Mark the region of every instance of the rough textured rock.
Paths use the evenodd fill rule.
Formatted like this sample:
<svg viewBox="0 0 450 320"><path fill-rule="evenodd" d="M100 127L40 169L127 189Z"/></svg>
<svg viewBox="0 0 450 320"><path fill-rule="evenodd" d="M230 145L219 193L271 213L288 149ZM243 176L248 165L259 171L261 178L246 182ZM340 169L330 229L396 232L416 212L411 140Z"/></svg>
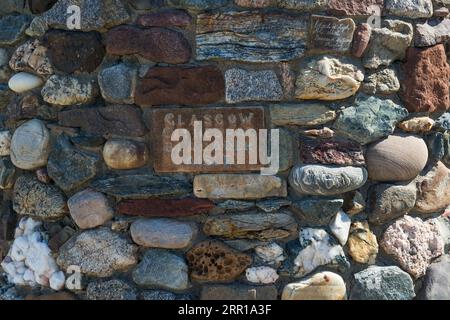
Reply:
<svg viewBox="0 0 450 320"><path fill-rule="evenodd" d="M98 81L102 97L108 102L119 104L133 104L134 102L135 91L137 83L137 78L138 76L136 68L122 63L103 69L98 76Z"/></svg>
<svg viewBox="0 0 450 320"><path fill-rule="evenodd" d="M148 131L141 118L142 114L138 108L132 106L116 105L112 105L104 107L99 107L76 109L65 111L58 114L59 124L63 126L73 127L77 127L90 134L104 136L114 135L133 136L137 136L137 137L145 135Z"/></svg>
<svg viewBox="0 0 450 320"><path fill-rule="evenodd" d="M388 99L383 100L373 96L359 96L355 102L354 106L344 109L340 114L333 127L342 135L364 145L375 141L392 134L397 123L404 119L408 114L407 110Z"/></svg>
<svg viewBox="0 0 450 320"><path fill-rule="evenodd" d="M355 283L351 290L350 300L412 300L415 296L413 281L410 276L399 268L395 266L382 267L376 266L372 266L367 269L355 274Z"/></svg>
<svg viewBox="0 0 450 320"><path fill-rule="evenodd" d="M156 62L174 64L182 64L188 62L191 57L191 49L189 43L184 37L182 33L168 29L160 28L141 29L136 27L128 26L120 26L109 31L107 36L106 45L106 50L108 54L121 56L126 55L131 55L136 54L151 61Z"/></svg>
<svg viewBox="0 0 450 320"><path fill-rule="evenodd" d="M450 40L450 19L444 19L442 20L430 20L423 24L417 24L416 26L415 45L418 47L423 47L432 46L440 43L444 43Z"/></svg>
<svg viewBox="0 0 450 320"><path fill-rule="evenodd" d="M284 288L281 299L284 300L346 300L346 287L344 281L340 275L330 272L320 272L302 281L295 283L290 283Z"/></svg>
<svg viewBox="0 0 450 320"><path fill-rule="evenodd" d="M64 106L89 104L94 100L98 92L97 84L94 80L87 78L71 76L54 75L49 78L42 90L41 94L45 102L52 104Z"/></svg>
<svg viewBox="0 0 450 320"><path fill-rule="evenodd" d="M225 95L225 84L223 76L220 70L212 66L203 66L201 67L159 67L151 68L139 82L136 92L135 103L141 106L153 106L171 104L193 105L214 103L223 99Z"/></svg>
<svg viewBox="0 0 450 320"><path fill-rule="evenodd" d="M450 203L450 191L449 187L450 181L450 170L441 162L439 162L430 169L426 170L417 180L417 184L418 192L415 210L423 214L429 214L439 212L445 209Z"/></svg>
<svg viewBox="0 0 450 320"><path fill-rule="evenodd" d="M199 175L195 176L193 189L196 196L200 198L219 199L224 199L228 198L235 199L253 199L273 197L285 197L287 194L287 188L286 183L282 178L275 176L265 176L253 174L242 175L234 174L212 174L208 175Z"/></svg>
<svg viewBox="0 0 450 320"><path fill-rule="evenodd" d="M250 283L261 284L272 284L276 282L279 278L279 275L278 275L276 270L272 268L262 266L264 267L258 267L248 268L246 271L246 278Z"/></svg>
<svg viewBox="0 0 450 320"><path fill-rule="evenodd" d="M100 34L96 32L91 32L85 33L81 32L53 30L45 34L44 42L48 50L49 59L54 67L60 71L67 73L80 72L94 72L103 60L105 53Z"/></svg>
<svg viewBox="0 0 450 320"><path fill-rule="evenodd" d="M16 169L12 162L7 158L2 158L4 157L0 158L0 188L1 190L10 189L13 187L15 181L16 173Z"/></svg>
<svg viewBox="0 0 450 320"><path fill-rule="evenodd" d="M103 151L103 158L105 162L110 168L120 170L134 169L142 167L146 165L149 159L149 152L147 146L143 143L135 141L130 140L118 139L112 139L107 142L104 146Z"/></svg>
<svg viewBox="0 0 450 320"><path fill-rule="evenodd" d="M67 213L66 199L62 192L57 187L39 182L34 176L24 175L17 178L14 188L13 207L15 212L21 215L30 216L37 219L48 220L55 220L64 217Z"/></svg>
<svg viewBox="0 0 450 320"><path fill-rule="evenodd" d="M327 4L327 9L329 13L337 15L352 16L363 16L372 15L374 12L374 8L378 8L381 11L383 8L384 0L368 0L364 1L352 0L329 0Z"/></svg>
<svg viewBox="0 0 450 320"><path fill-rule="evenodd" d="M292 170L289 177L289 184L298 194L315 195L319 195L326 196L340 194L355 190L359 188L365 184L367 180L367 172L364 168L354 167L340 167L321 165L297 165Z"/></svg>
<svg viewBox="0 0 450 320"><path fill-rule="evenodd" d="M297 99L314 100L335 100L344 99L354 95L359 90L361 83L364 79L364 73L362 69L351 61L343 58L339 59L332 57L320 56L307 59L301 66L301 71L296 81L296 89L295 96Z"/></svg>
<svg viewBox="0 0 450 320"><path fill-rule="evenodd" d="M366 203L365 196L362 195L361 192L357 191L353 191L348 193L344 195L344 203L343 210L348 214L353 216L354 215L361 213L366 207Z"/></svg>
<svg viewBox="0 0 450 320"><path fill-rule="evenodd" d="M278 101L282 99L283 95L283 90L277 76L273 70L249 71L243 69L236 68L230 69L225 72L226 100L229 104L250 101Z"/></svg>
<svg viewBox="0 0 450 320"><path fill-rule="evenodd" d="M76 265L80 267L82 273L88 276L103 277L107 277L111 276L116 272L125 271L137 264L137 247L129 243L129 241L123 238L118 234L113 232L106 228L89 230L73 237L60 248L59 255L57 259L58 265L64 269L72 265Z"/></svg>
<svg viewBox="0 0 450 320"><path fill-rule="evenodd" d="M400 90L400 83L397 77L397 73L394 69L390 68L385 68L375 72L367 76L362 86L362 90L367 94L373 94L389 95L394 94Z"/></svg>
<svg viewBox="0 0 450 320"><path fill-rule="evenodd" d="M399 16L413 19L420 18L430 18L433 14L433 4L431 0L385 0L385 8L390 14Z"/></svg>
<svg viewBox="0 0 450 320"><path fill-rule="evenodd" d="M251 213L249 214L236 214L210 217L205 221L203 229L205 235L221 237L232 239L242 238L247 239L253 239L265 241L287 238L297 232L297 225L294 218L290 215L286 213L276 213L270 214Z"/></svg>
<svg viewBox="0 0 450 320"><path fill-rule="evenodd" d="M447 110L450 106L449 81L450 77L450 69L443 44L427 48L409 48L407 52L407 62L403 65L404 77L400 93L401 97L405 103L406 108L412 112L428 112L443 111Z"/></svg>
<svg viewBox="0 0 450 320"><path fill-rule="evenodd" d="M282 105L272 105L270 108L271 121L273 125L286 126L286 125L309 126L315 126L325 124L333 121L336 117L336 112L324 105L320 104L284 104Z"/></svg>
<svg viewBox="0 0 450 320"><path fill-rule="evenodd" d="M352 55L357 58L361 58L364 54L369 44L371 38L372 30L371 26L370 25L366 23L361 23L363 24L358 25L355 31L351 51Z"/></svg>
<svg viewBox="0 0 450 320"><path fill-rule="evenodd" d="M316 15L312 15L311 20L311 26L310 40L311 46L309 49L315 52L327 52L346 53L351 49L354 32L356 28L355 22L351 18L341 19L333 17L329 17Z"/></svg>
<svg viewBox="0 0 450 320"><path fill-rule="evenodd" d="M414 218L409 216L405 216L394 223L386 230L381 241L381 246L385 252L398 262L402 268L412 275L416 279L424 276L428 267L433 259L438 257L443 254L444 246L442 238L441 238L436 224L433 220L424 222L419 218Z"/></svg>
<svg viewBox="0 0 450 320"><path fill-rule="evenodd" d="M53 74L54 70L52 65L49 59L47 49L39 40L35 39L36 40L29 41L22 45L18 47L12 56L10 62L9 60L9 65L12 70L19 71L35 72L40 75L48 75Z"/></svg>
<svg viewBox="0 0 450 320"><path fill-rule="evenodd" d="M184 28L189 26L192 22L192 18L186 11L182 10L175 10L168 10L159 12L149 13L144 14L139 16L136 22L139 25L146 27L177 27Z"/></svg>
<svg viewBox="0 0 450 320"><path fill-rule="evenodd" d="M142 287L149 287L170 290L179 291L186 290L189 286L188 267L183 258L170 252L158 249L149 249L144 255L143 259L133 271L132 276L135 283Z"/></svg>
<svg viewBox="0 0 450 320"><path fill-rule="evenodd" d="M379 29L373 29L371 35L371 40L363 58L363 63L366 68L375 69L381 66L386 66L397 60L403 60L407 49L411 44L413 37L413 28L411 24L398 20L385 20L384 23L383 28Z"/></svg>
<svg viewBox="0 0 450 320"><path fill-rule="evenodd" d="M436 122L432 119L428 117L417 117L404 121L399 124L399 128L406 132L419 133L423 133L431 131L431 130L434 126Z"/></svg>
<svg viewBox="0 0 450 320"><path fill-rule="evenodd" d="M343 199L323 198L305 198L300 200L294 201L291 208L299 217L302 224L314 226L318 226L325 225L329 224L332 218L339 212L342 207L344 203Z"/></svg>
<svg viewBox="0 0 450 320"><path fill-rule="evenodd" d="M218 13L203 13L197 16L196 40L197 44L197 60L224 59L251 62L268 62L287 61L302 57L305 51L309 20L309 16L279 13L263 13L255 11L231 11Z"/></svg>
<svg viewBox="0 0 450 320"><path fill-rule="evenodd" d="M23 15L8 15L0 18L0 30L2 30L0 37L0 46L14 45L21 41L25 36L25 30L28 26L30 22L29 16Z"/></svg>
<svg viewBox="0 0 450 320"><path fill-rule="evenodd" d="M220 281L229 281L233 280L243 273L246 268L253 262L250 256L232 249L220 242L214 241L205 241L196 245L187 253L186 257L188 261L191 272L191 279L198 281L211 281L215 282Z"/></svg>
<svg viewBox="0 0 450 320"><path fill-rule="evenodd" d="M369 221L374 224L382 224L403 216L411 211L415 207L417 189L414 183L409 183L411 184L403 185L379 184L372 187L369 191Z"/></svg>
<svg viewBox="0 0 450 320"><path fill-rule="evenodd" d="M421 296L426 300L450 300L450 283L449 278L447 273L450 268L450 259L448 255L443 257L440 261L434 263L428 268L424 283Z"/></svg>
<svg viewBox="0 0 450 320"><path fill-rule="evenodd" d="M407 136L391 135L386 139L369 146L366 153L366 159L369 175L369 179L377 181L407 181L416 177L424 169L428 159L428 151L427 146L423 139L412 136Z"/></svg>
<svg viewBox="0 0 450 320"><path fill-rule="evenodd" d="M47 167L48 174L55 182L61 188L66 191L72 190L79 187L95 177L99 166L100 157L96 154L87 152L80 150L73 146L68 137L64 135L59 135L50 154Z"/></svg>
<svg viewBox="0 0 450 320"><path fill-rule="evenodd" d="M106 197L101 193L88 189L79 192L72 196L68 201L68 207L72 218L80 229L88 229L97 227L112 219L114 215L114 211L111 207Z"/></svg>
<svg viewBox="0 0 450 320"><path fill-rule="evenodd" d="M126 282L122 280L118 279L111 279L113 280L102 281L98 281L90 282L86 289L86 296L88 300L112 301L129 300L137 300L137 293L136 289Z"/></svg>
<svg viewBox="0 0 450 320"><path fill-rule="evenodd" d="M175 220L165 219L140 219L131 224L130 230L133 241L140 246L153 248L176 249L182 249L190 246L197 233L197 229L194 223L187 223Z"/></svg>
<svg viewBox="0 0 450 320"><path fill-rule="evenodd" d="M362 148L358 144L351 142L335 140L326 140L302 139L300 142L299 157L303 164L325 164L345 166L360 166L365 164Z"/></svg>
<svg viewBox="0 0 450 320"><path fill-rule="evenodd" d="M133 216L156 217L177 217L197 215L207 214L210 211L215 207L214 203L206 199L186 198L184 199L154 199L132 200L125 200L120 202L117 207L117 212L121 214Z"/></svg>
<svg viewBox="0 0 450 320"><path fill-rule="evenodd" d="M233 284L231 285L207 285L203 286L201 291L200 300L244 300L277 300L277 290L275 286L251 286L245 285Z"/></svg>
<svg viewBox="0 0 450 320"><path fill-rule="evenodd" d="M50 134L43 121L34 119L25 123L17 129L12 136L10 152L11 154L11 160L16 167L26 170L31 170L36 169L47 164L50 151Z"/></svg>
<svg viewBox="0 0 450 320"><path fill-rule="evenodd" d="M374 264L378 253L379 248L376 236L370 229L367 221L359 222L360 221L352 223L350 230L350 235L348 241L348 247L349 253L353 260L359 263L364 264Z"/></svg>

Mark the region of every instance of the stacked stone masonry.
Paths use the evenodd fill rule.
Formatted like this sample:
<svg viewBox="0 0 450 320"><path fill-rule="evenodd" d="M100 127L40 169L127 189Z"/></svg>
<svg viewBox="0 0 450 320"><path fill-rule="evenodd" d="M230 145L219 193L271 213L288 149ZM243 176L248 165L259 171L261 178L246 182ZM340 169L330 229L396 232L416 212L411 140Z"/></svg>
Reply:
<svg viewBox="0 0 450 320"><path fill-rule="evenodd" d="M178 299L299 300L365 300L450 299L450 1L444 0L20 0L1 0L0 19L0 299L174 300ZM224 133L226 128L279 129L279 171L274 175L261 175L260 163L225 165L207 163L177 164L171 160L171 135L177 127L192 133L195 122ZM70 285L73 265L82 272L79 286ZM80 7L79 26L67 10L71 5Z"/></svg>

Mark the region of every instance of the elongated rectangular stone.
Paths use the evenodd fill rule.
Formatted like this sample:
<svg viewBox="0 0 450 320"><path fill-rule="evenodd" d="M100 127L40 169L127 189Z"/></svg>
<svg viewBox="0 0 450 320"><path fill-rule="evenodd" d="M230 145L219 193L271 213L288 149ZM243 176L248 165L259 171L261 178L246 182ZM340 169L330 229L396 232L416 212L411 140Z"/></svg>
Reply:
<svg viewBox="0 0 450 320"><path fill-rule="evenodd" d="M285 179L275 176L265 176L257 174L249 174L245 175L239 174L211 174L207 175L199 175L194 178L194 195L200 198L219 199L256 199L274 197L287 197L287 187Z"/></svg>
<svg viewBox="0 0 450 320"><path fill-rule="evenodd" d="M271 122L273 126L284 126L288 125L305 126L313 126L322 125L333 121L336 117L336 112L332 110L325 105L322 104L306 103L304 104L290 104L274 105L270 107Z"/></svg>
<svg viewBox="0 0 450 320"><path fill-rule="evenodd" d="M120 214L132 216L157 217L179 217L197 215L206 214L215 207L214 203L205 199L185 198L187 199L160 199L150 198L152 199L132 200L124 200L118 204L117 211Z"/></svg>
<svg viewBox="0 0 450 320"><path fill-rule="evenodd" d="M256 171L260 170L262 166L257 162L256 164L250 164L249 152L245 152L245 164L239 164L235 155L235 164L225 164L226 156L226 129L242 129L245 131L249 129L255 129L257 134L259 129L266 129L265 120L264 108L260 107L244 108L216 108L204 107L202 108L167 108L155 109L151 114L153 126L152 142L154 157L154 168L156 172L166 173L175 172L191 172L195 173ZM221 142L211 139L211 142L203 142L203 136L207 129L218 129L223 137L222 142L223 157L221 163L216 163L207 164L203 153L212 142ZM181 137L172 142L172 135L176 129L188 129L190 136L190 142L191 150L189 162L179 163L172 158L172 153L176 147L181 143ZM196 121L201 122L202 136L195 140L194 129L194 125ZM199 152L195 153L195 142L199 140L202 148ZM181 150L175 154L178 155L182 154ZM200 157L200 161L196 158L196 154Z"/></svg>
<svg viewBox="0 0 450 320"><path fill-rule="evenodd" d="M267 13L256 11L246 11L238 12L233 11L222 13L206 13L198 15L197 26L197 60L224 59L237 61L258 62L265 62L288 61L302 57L305 52L309 25L309 17L305 15L278 13Z"/></svg>

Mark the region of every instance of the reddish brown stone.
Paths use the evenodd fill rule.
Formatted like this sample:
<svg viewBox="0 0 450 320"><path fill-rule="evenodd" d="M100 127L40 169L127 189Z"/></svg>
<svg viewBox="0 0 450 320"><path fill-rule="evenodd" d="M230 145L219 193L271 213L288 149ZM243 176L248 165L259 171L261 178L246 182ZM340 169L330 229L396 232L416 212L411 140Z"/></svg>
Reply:
<svg viewBox="0 0 450 320"><path fill-rule="evenodd" d="M350 166L357 166L364 165L365 163L363 152L361 146L358 144L346 141L311 139L305 139L300 142L300 158L303 164L332 164Z"/></svg>
<svg viewBox="0 0 450 320"><path fill-rule="evenodd" d="M137 20L137 24L146 27L179 27L183 28L189 26L192 22L192 18L189 14L182 10L169 10L165 11L153 13L149 13L139 16Z"/></svg>
<svg viewBox="0 0 450 320"><path fill-rule="evenodd" d="M354 34L353 43L351 51L352 55L358 58L361 58L367 48L370 41L372 30L371 32L371 28L367 23L363 23L363 24L358 25Z"/></svg>
<svg viewBox="0 0 450 320"><path fill-rule="evenodd" d="M119 214L133 216L156 217L179 217L197 215L206 214L215 207L214 203L209 200L190 198L184 199L154 199L132 200L124 200L118 204L117 211Z"/></svg>
<svg viewBox="0 0 450 320"><path fill-rule="evenodd" d="M106 49L109 54L116 55L130 55L137 54L151 61L173 64L180 64L188 62L191 57L191 47L185 37L179 32L167 29L161 28L140 29L132 26L120 26L109 31L107 36L106 45Z"/></svg>
<svg viewBox="0 0 450 320"><path fill-rule="evenodd" d="M368 16L374 14L372 7L378 6L380 13L384 6L384 0L363 0L365 1L357 0L329 0L328 5L328 13L336 15L355 16Z"/></svg>
<svg viewBox="0 0 450 320"><path fill-rule="evenodd" d="M407 62L403 65L404 77L400 93L407 109L411 112L427 112L444 111L450 108L449 82L450 78L450 66L448 65L444 46L441 44L431 47L422 49L414 48L409 48L407 52Z"/></svg>
<svg viewBox="0 0 450 320"><path fill-rule="evenodd" d="M173 104L188 105L196 105L207 104L217 102L224 99L225 84L223 76L221 72L218 68L211 66L205 66L201 67L157 67L150 69L138 85L135 98L136 104L144 107Z"/></svg>
<svg viewBox="0 0 450 320"><path fill-rule="evenodd" d="M29 295L25 297L25 300L49 301L63 301L76 300L75 296L72 294L68 292L56 292L58 293L54 293L43 295L38 296L36 295Z"/></svg>

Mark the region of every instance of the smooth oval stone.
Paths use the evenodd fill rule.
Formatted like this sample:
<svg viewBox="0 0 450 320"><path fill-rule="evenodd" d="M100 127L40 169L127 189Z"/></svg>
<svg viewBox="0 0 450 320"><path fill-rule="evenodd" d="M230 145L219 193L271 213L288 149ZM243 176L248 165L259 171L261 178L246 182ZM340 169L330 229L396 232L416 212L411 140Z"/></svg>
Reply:
<svg viewBox="0 0 450 320"><path fill-rule="evenodd" d="M37 88L43 85L43 80L39 77L29 73L21 72L22 73L18 73L12 77L9 81L8 85L11 90L17 93L21 93L29 91L35 88Z"/></svg>
<svg viewBox="0 0 450 320"><path fill-rule="evenodd" d="M122 170L127 169L132 169L139 168L144 166L148 160L148 150L145 144L139 142L128 140L124 140L114 139L107 142L104 147L103 152L103 156L106 163L110 168Z"/></svg>
<svg viewBox="0 0 450 320"><path fill-rule="evenodd" d="M330 272L321 272L323 273L318 273L306 279L296 283L289 283L284 289L282 295L282 300L345 300L346 296L346 287L344 281L340 275Z"/></svg>
<svg viewBox="0 0 450 320"><path fill-rule="evenodd" d="M317 195L331 195L342 194L359 188L366 183L368 175L366 169L357 167L339 167L320 165L298 165L292 169L289 179L289 184L294 190L300 194Z"/></svg>
<svg viewBox="0 0 450 320"><path fill-rule="evenodd" d="M40 120L34 119L27 122L21 126L14 132L11 143L11 160L16 167L26 170L32 170L46 165L47 163L50 151L50 134L44 123Z"/></svg>
<svg viewBox="0 0 450 320"><path fill-rule="evenodd" d="M366 155L366 160L370 179L377 181L407 181L416 177L424 168L428 159L428 149L426 143L420 138L412 136L401 136L391 135L386 139L369 146Z"/></svg>

